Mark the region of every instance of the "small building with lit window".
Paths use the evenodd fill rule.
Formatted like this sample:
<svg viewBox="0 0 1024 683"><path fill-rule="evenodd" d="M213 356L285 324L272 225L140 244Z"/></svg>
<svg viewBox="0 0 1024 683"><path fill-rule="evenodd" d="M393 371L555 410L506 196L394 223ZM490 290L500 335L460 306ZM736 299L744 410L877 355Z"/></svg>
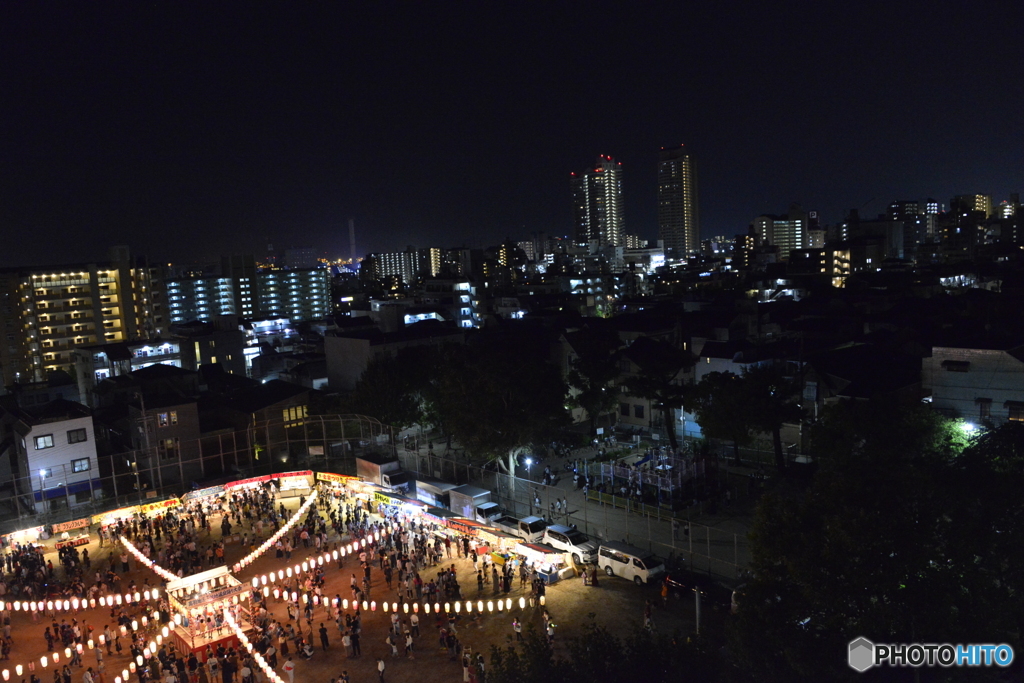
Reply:
<svg viewBox="0 0 1024 683"><path fill-rule="evenodd" d="M176 340L157 339L153 339L84 346L71 351L71 357L82 400L95 407L93 392L97 384L108 378L129 374L144 368L159 364L182 367L181 344Z"/></svg>
<svg viewBox="0 0 1024 683"><path fill-rule="evenodd" d="M92 412L85 405L61 399L29 409L10 407L3 410L3 421L8 425L12 425L11 438L3 441L4 455L10 458L11 474L14 485L12 492L19 500L21 512L31 514L71 508L87 504L102 496Z"/></svg>
<svg viewBox="0 0 1024 683"><path fill-rule="evenodd" d="M927 402L944 415L961 418L968 422L999 424L1009 421L1024 421L1024 344L976 340L972 343L950 344L932 347L931 357L923 359L922 382Z"/></svg>

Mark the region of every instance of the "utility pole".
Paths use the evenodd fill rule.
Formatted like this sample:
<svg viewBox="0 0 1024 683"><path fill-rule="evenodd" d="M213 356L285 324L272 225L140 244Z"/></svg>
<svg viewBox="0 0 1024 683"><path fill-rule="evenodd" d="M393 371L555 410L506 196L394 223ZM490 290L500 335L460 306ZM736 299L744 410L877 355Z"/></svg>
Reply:
<svg viewBox="0 0 1024 683"><path fill-rule="evenodd" d="M151 450L150 438L148 428L148 419L143 395L141 391L136 394L140 401L142 429L147 457L151 457ZM142 499L142 494L139 475L137 457L137 450L132 464L136 482L136 489L140 502Z"/></svg>

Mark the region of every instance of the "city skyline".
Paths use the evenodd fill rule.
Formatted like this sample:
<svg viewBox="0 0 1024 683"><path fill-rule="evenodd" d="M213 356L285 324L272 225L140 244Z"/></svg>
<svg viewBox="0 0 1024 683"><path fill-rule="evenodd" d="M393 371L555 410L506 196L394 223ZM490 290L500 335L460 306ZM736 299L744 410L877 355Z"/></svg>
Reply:
<svg viewBox="0 0 1024 683"><path fill-rule="evenodd" d="M408 244L481 247L538 233L572 235L574 217L564 175L601 153L622 161L626 231L657 240L658 149L684 143L700 162L700 237L741 234L758 215L782 213L793 203L819 210L823 223L837 223L852 207L871 217L899 199L989 194L996 203L1019 191L1024 172L1024 135L1015 124L1024 96L1007 75L1024 57L1013 32L1021 7L1000 8L998 23L981 10L959 16L957 42L944 41L949 19L926 5L864 4L844 9L719 6L710 8L656 6L583 14L557 5L532 12L501 4L438 15L425 9L255 7L243 17L228 7L152 6L110 7L7 5L0 9L0 56L2 60L0 223L13 236L0 255L0 265L100 260L109 244L131 244L134 252L173 262L216 261L222 253L260 253L274 247L315 245L330 256L348 256L348 219L354 217L360 253L401 250ZM597 49L603 38L617 48Z"/></svg>

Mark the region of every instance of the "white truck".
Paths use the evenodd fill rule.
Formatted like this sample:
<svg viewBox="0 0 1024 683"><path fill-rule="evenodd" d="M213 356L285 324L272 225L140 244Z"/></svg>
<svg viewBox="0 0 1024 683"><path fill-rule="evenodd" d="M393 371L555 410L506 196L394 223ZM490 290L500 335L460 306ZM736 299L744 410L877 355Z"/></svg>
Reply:
<svg viewBox="0 0 1024 683"><path fill-rule="evenodd" d="M489 523L494 527L523 539L525 542L534 543L541 541L544 536L547 524L543 519L535 516L531 516L520 519L509 516L504 516L493 520Z"/></svg>

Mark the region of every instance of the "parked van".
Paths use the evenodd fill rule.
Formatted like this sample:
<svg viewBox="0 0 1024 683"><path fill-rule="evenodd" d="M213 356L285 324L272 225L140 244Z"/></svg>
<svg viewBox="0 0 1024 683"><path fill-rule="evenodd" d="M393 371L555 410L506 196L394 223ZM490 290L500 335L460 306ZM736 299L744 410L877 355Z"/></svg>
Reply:
<svg viewBox="0 0 1024 683"><path fill-rule="evenodd" d="M619 542L607 541L600 546L598 554L598 567L603 569L608 576L617 576L632 580L640 586L656 579L665 572L664 564L650 552Z"/></svg>
<svg viewBox="0 0 1024 683"><path fill-rule="evenodd" d="M582 532L564 525L551 525L546 528L543 542L566 553L570 553L575 564L592 563L596 558L598 544L592 541Z"/></svg>

